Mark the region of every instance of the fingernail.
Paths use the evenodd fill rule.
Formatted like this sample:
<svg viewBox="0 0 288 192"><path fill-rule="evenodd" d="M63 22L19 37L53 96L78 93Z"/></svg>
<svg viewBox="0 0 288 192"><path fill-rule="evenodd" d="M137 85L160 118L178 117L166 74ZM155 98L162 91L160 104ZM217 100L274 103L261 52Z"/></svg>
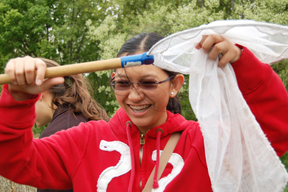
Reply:
<svg viewBox="0 0 288 192"><path fill-rule="evenodd" d="M38 79L36 82L36 85L41 85L42 84L42 80Z"/></svg>

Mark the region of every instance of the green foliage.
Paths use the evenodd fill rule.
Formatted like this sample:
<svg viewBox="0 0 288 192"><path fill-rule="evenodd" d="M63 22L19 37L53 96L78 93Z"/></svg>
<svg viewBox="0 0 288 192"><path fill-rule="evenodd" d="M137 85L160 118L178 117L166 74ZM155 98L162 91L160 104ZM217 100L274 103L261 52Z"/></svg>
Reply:
<svg viewBox="0 0 288 192"><path fill-rule="evenodd" d="M288 89L288 60L284 60L282 61L281 61L277 63L272 65L273 70L276 72L281 79L284 84L284 85L287 91Z"/></svg>
<svg viewBox="0 0 288 192"><path fill-rule="evenodd" d="M33 134L34 138L39 138L39 137L42 132L47 126L47 125L39 127L35 126L37 125L35 124L32 130L33 130Z"/></svg>
<svg viewBox="0 0 288 192"><path fill-rule="evenodd" d="M37 1L33 0L1 0L0 5L0 72L4 73L4 67L9 58L20 57L27 55L35 57L42 57L54 60L61 64L70 64L97 60L101 59L99 52L99 40L87 39L87 33L88 29L85 22L89 19L96 26L100 24L106 16L107 4L101 0L41 0ZM92 82L95 90L96 101L100 97L105 99L99 99L101 105L106 107L106 102L113 103L115 98L108 97L102 92L99 96L99 88L103 87L108 87L109 83L107 76L105 77L101 75L93 76L98 78ZM114 113L114 107L110 109Z"/></svg>
<svg viewBox="0 0 288 192"><path fill-rule="evenodd" d="M80 0L69 1L49 0L38 0L40 1L30 0L25 1L17 0L2 0L0 4L0 14L1 18L0 23L0 45L1 67L6 63L7 55L9 55L9 58L27 55L35 57L43 57L55 60L61 64L65 64L95 60L99 59L98 49L98 42L89 40L88 42L86 35L87 29L85 22L89 19L97 26L105 16L105 5L102 1Z"/></svg>
<svg viewBox="0 0 288 192"><path fill-rule="evenodd" d="M281 158L282 163L286 166L287 173L288 171L288 152L283 156ZM284 192L288 192L288 184L287 182L286 189L285 187Z"/></svg>
<svg viewBox="0 0 288 192"><path fill-rule="evenodd" d="M102 72L91 73L87 76L93 88L92 93L93 94L96 101L102 105L107 112L108 116L112 117L113 115L119 107L118 103L116 102L114 94L111 89L109 85L110 77L110 71L100 71Z"/></svg>
<svg viewBox="0 0 288 192"><path fill-rule="evenodd" d="M1 45L0 50L3 55L15 53L11 56L26 55L36 56L38 48L37 43L41 38L45 37L45 33L46 29L50 23L51 17L49 10L49 6L43 1L38 1L34 2L33 0L23 1L18 1L2 0L0 7L1 20L0 21L0 43Z"/></svg>
<svg viewBox="0 0 288 192"><path fill-rule="evenodd" d="M194 113L190 104L188 93L189 93L188 89L189 85L189 75L184 75L185 79L185 81L180 91L179 90L178 96L180 99L180 100L182 107L182 112L181 114L188 120L193 120L197 121L197 119Z"/></svg>

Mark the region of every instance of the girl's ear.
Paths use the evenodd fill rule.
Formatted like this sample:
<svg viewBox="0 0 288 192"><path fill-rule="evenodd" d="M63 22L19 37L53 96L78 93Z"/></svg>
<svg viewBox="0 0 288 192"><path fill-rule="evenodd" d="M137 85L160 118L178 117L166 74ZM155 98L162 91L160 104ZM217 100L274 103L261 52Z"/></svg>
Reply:
<svg viewBox="0 0 288 192"><path fill-rule="evenodd" d="M111 78L114 78L116 74L116 72L113 72L111 76Z"/></svg>
<svg viewBox="0 0 288 192"><path fill-rule="evenodd" d="M184 80L185 80L183 75L182 74L178 74L173 78L172 82L174 82L171 85L170 91L171 95L170 96L171 98L175 97L181 88L184 82Z"/></svg>
<svg viewBox="0 0 288 192"><path fill-rule="evenodd" d="M39 100L42 101L49 99L51 96L53 99L52 93L51 93L47 90L43 92L42 92L40 96Z"/></svg>
<svg viewBox="0 0 288 192"><path fill-rule="evenodd" d="M44 92L42 92L39 98L39 101L43 101L44 97Z"/></svg>

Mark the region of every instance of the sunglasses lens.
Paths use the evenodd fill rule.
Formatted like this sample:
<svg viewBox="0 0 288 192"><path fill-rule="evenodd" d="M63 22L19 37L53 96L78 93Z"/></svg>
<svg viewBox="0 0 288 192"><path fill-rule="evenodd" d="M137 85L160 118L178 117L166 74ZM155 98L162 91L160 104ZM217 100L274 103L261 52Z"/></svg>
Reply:
<svg viewBox="0 0 288 192"><path fill-rule="evenodd" d="M130 87L130 82L129 81L125 81L119 80L120 81L116 81L112 82L112 85L115 90L128 90Z"/></svg>
<svg viewBox="0 0 288 192"><path fill-rule="evenodd" d="M157 81L155 80L144 80L139 82L139 86L143 89L150 90L156 89L158 84L157 85Z"/></svg>

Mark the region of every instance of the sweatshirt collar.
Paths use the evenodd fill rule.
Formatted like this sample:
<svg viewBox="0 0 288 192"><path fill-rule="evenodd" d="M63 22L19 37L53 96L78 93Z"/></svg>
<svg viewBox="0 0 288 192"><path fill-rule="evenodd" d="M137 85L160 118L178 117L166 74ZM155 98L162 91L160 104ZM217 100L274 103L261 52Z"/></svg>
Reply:
<svg viewBox="0 0 288 192"><path fill-rule="evenodd" d="M160 137L164 137L169 134L182 131L187 127L183 125L185 121L186 121L184 117L179 114L174 114L171 112L167 110L167 121L161 125L153 128L149 130L146 134L153 138L157 138L157 129L162 128L163 132ZM136 135L134 134L139 134L139 130L126 113L122 108L119 108L114 117L108 122L114 125L112 129L115 129L126 136L126 122L131 120L132 124L130 129L131 131L131 136Z"/></svg>

